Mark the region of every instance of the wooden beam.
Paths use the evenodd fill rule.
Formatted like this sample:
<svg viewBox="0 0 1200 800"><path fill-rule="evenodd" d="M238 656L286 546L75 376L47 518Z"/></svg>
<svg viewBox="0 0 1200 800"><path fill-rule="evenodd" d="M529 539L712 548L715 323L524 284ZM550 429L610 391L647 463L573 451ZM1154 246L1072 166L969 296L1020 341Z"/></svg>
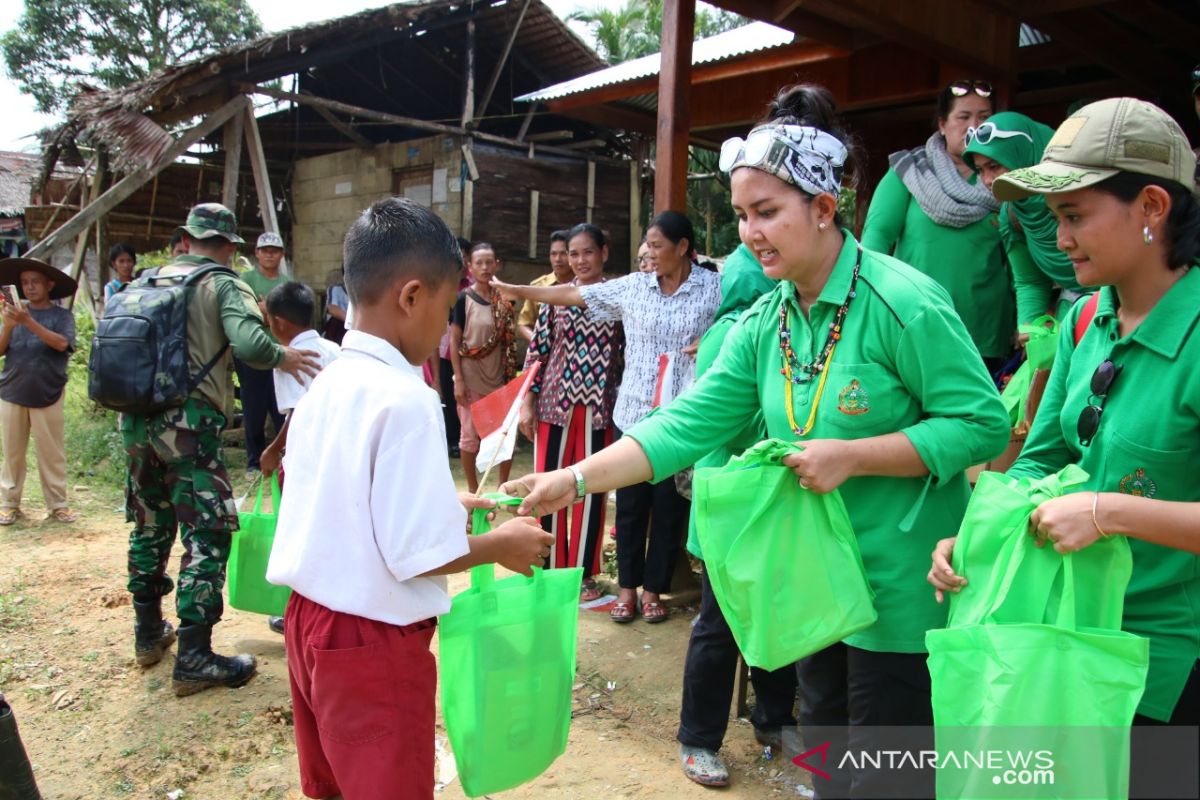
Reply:
<svg viewBox="0 0 1200 800"><path fill-rule="evenodd" d="M39 258L50 253L63 241L75 236L131 195L140 187L172 163L193 144L212 133L236 113L241 112L248 104L246 98L238 96L213 113L198 125L188 130L151 166L136 168L102 194L95 202L90 204L52 233L40 241L26 253L26 257Z"/></svg>
<svg viewBox="0 0 1200 800"><path fill-rule="evenodd" d="M662 51L658 93L656 173L655 180L655 214L668 210L687 212L686 186L689 124L688 91L690 84L695 8L695 0L664 0L661 38Z"/></svg>
<svg viewBox="0 0 1200 800"><path fill-rule="evenodd" d="M854 48L858 37L853 29L800 9L797 0L784 0L776 4L772 14L772 23L794 32L805 39L826 43L849 50Z"/></svg>
<svg viewBox="0 0 1200 800"><path fill-rule="evenodd" d="M540 204L540 192L535 189L530 191L529 243L528 250L528 256L531 261L537 258L539 208Z"/></svg>
<svg viewBox="0 0 1200 800"><path fill-rule="evenodd" d="M640 268L637 264L637 254L643 234L641 219L641 162L640 157L632 160L629 164L629 205L630 233L629 242L630 246L629 253L630 271Z"/></svg>
<svg viewBox="0 0 1200 800"><path fill-rule="evenodd" d="M238 114L225 123L224 129L223 148L225 153L223 177L222 204L236 213L242 151L244 120L244 115Z"/></svg>
<svg viewBox="0 0 1200 800"><path fill-rule="evenodd" d="M482 100L473 119L476 123L484 116L493 96L495 90L518 34L525 15L532 0L524 0L523 4L500 56L495 66Z"/></svg>
<svg viewBox="0 0 1200 800"><path fill-rule="evenodd" d="M529 128L535 113L538 103L534 102L530 104L523 119L516 138L516 142L524 142Z"/></svg>
<svg viewBox="0 0 1200 800"><path fill-rule="evenodd" d="M280 233L269 175L260 134L252 105L247 104L245 111L244 133L255 184L262 223L265 232ZM292 275L286 256L280 263L280 273L290 279Z"/></svg>
<svg viewBox="0 0 1200 800"><path fill-rule="evenodd" d="M573 131L562 129L540 133L527 135L524 141L536 142L540 143L573 139L575 135Z"/></svg>
<svg viewBox="0 0 1200 800"><path fill-rule="evenodd" d="M336 130L341 133L360 147L366 148L370 148L374 146L374 142L357 131L349 124L344 122L334 115L334 113L328 109L320 106L314 106L314 111L324 119Z"/></svg>
<svg viewBox="0 0 1200 800"><path fill-rule="evenodd" d="M461 128L409 117L378 111L310 95L301 95L249 84L239 84L240 89L248 93L255 93L287 100L314 107L319 105L338 112L426 131L461 136L468 135L467 131ZM523 147L525 143L515 141L508 138L473 130L469 135L477 139L513 147ZM564 148L545 145L537 145L544 152L576 157L580 155ZM617 163L618 159L605 159L592 156L597 160L607 163Z"/></svg>
<svg viewBox="0 0 1200 800"><path fill-rule="evenodd" d="M474 120L475 112L475 51L476 29L475 20L472 18L467 21L465 68L465 86L461 126L465 129Z"/></svg>

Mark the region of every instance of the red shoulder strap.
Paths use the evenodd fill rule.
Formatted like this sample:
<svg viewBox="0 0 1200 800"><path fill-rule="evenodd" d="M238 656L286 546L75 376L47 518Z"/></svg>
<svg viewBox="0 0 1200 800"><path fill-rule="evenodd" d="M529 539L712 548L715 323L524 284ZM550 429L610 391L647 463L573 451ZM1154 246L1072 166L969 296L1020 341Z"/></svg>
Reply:
<svg viewBox="0 0 1200 800"><path fill-rule="evenodd" d="M1100 294L1098 289L1086 301L1076 322L1074 332L1074 339L1076 346L1080 343L1095 315L1098 305Z"/></svg>

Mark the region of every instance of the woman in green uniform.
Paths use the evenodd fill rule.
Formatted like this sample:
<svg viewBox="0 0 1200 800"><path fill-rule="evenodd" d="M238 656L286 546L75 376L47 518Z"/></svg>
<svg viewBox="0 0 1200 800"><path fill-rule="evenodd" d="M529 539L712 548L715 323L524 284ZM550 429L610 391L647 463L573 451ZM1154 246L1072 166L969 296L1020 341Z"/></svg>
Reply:
<svg viewBox="0 0 1200 800"><path fill-rule="evenodd" d="M1010 201L1041 193L1058 221L1058 240L1082 284L1101 286L1093 315L1077 344L1074 329L1081 315L1093 313L1086 300L1077 303L1064 321L1056 362L1029 439L1009 475L1040 477L1076 463L1092 477L1082 491L1043 503L1035 512L1032 526L1060 552L1078 551L1104 536L1127 535L1134 556L1133 573L1126 592L1123 629L1150 639L1150 670L1136 723L1200 724L1200 555L1200 484L1193 469L1200 443L1200 271L1189 268L1200 249L1200 204L1193 193L1195 158L1181 129L1166 113L1151 104L1130 98L1111 98L1083 107L1059 126L1039 165L1007 173L993 184L998 197ZM939 592L958 590L965 582L949 568L953 539L938 544L928 578Z"/></svg>
<svg viewBox="0 0 1200 800"><path fill-rule="evenodd" d="M992 87L985 82L968 80L951 83L940 92L937 102L937 129L921 147L890 154L890 167L876 188L865 221L862 243L866 249L890 254L935 279L949 292L953 304L983 357L992 369L1011 352L1015 329L1011 280L1003 258L996 201L962 158L967 130L982 125L994 111Z"/></svg>
<svg viewBox="0 0 1200 800"><path fill-rule="evenodd" d="M1042 195L1036 194L1021 199L1002 203L999 213L1000 236L1012 271L1015 290L1018 323L1027 324L1048 312L1060 321L1084 292L1078 282L1071 260L1057 247L1057 222L1050 212ZM1019 113L1006 111L994 115L981 125L968 130L963 159L978 175L982 183L990 190L995 180L1009 171L1032 166L1040 161L1054 130Z"/></svg>
<svg viewBox="0 0 1200 800"><path fill-rule="evenodd" d="M824 88L803 85L780 91L767 122L723 145L721 165L731 176L732 198L742 240L777 286L746 311L726 338L716 361L687 393L628 430L621 441L567 470L530 475L504 485L503 491L525 497L521 513L548 513L573 501L578 492L605 491L641 481L665 479L719 447L761 411L769 436L804 442L805 450L786 459L804 488L820 493L842 491L876 599L877 624L800 662L801 724L840 727L853 747L866 745L864 725L931 724L924 631L944 624L944 613L909 569L928 558L920 550L958 527L969 495L964 470L1002 451L1008 440L1008 423L994 388L946 292L932 280L894 258L863 249L835 215L848 153L830 94ZM835 797L868 790L880 775L833 770L835 781L823 784Z"/></svg>

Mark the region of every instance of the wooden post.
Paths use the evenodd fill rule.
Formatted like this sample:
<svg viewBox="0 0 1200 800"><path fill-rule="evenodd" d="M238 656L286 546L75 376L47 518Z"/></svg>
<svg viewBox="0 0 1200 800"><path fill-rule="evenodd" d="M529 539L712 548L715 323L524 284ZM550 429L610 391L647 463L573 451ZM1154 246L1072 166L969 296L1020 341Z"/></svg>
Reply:
<svg viewBox="0 0 1200 800"><path fill-rule="evenodd" d="M467 21L465 72L465 88L461 126L465 128L474 121L475 109L474 67L475 59L475 22L473 18Z"/></svg>
<svg viewBox="0 0 1200 800"><path fill-rule="evenodd" d="M630 162L629 228L630 234L630 272L635 271L640 268L637 261L637 255L643 233L641 223L641 197L640 174L641 161L640 156Z"/></svg>
<svg viewBox="0 0 1200 800"><path fill-rule="evenodd" d="M223 146L225 153L225 158L223 180L222 203L236 215L242 151L245 119L243 115L239 114L231 118L225 125L223 131Z"/></svg>
<svg viewBox="0 0 1200 800"><path fill-rule="evenodd" d="M252 169L264 231L279 233L279 229L273 195L270 184L270 178L267 166L260 133L251 104L247 103L245 110L244 134L248 153ZM286 256L280 263L280 273L289 279L293 276Z"/></svg>
<svg viewBox="0 0 1200 800"><path fill-rule="evenodd" d="M103 297L103 288L110 279L110 265L107 257L108 247L106 224L106 214L97 219L95 226L95 243L97 258L97 268L98 280L101 291L100 297ZM96 160L96 173L93 191L93 199L98 198L102 193L108 170L108 161L107 151L98 148Z"/></svg>
<svg viewBox="0 0 1200 800"><path fill-rule="evenodd" d="M664 0L661 41L662 49L658 93L656 174L654 199L656 214L670 209L686 213L689 124L689 99L695 5L695 0Z"/></svg>
<svg viewBox="0 0 1200 800"><path fill-rule="evenodd" d="M77 294L67 299L66 305L68 309L73 308L76 297L82 296L94 319L96 311L92 305L90 287L85 266L87 252L91 229L90 224L81 230L77 236L72 265L68 274L78 282ZM103 174L102 169L106 160L98 155L96 171L93 175L90 192L87 196L87 203L80 213L96 204L102 192ZM104 258L97 252L98 262ZM96 217L98 225L100 217Z"/></svg>
<svg viewBox="0 0 1200 800"><path fill-rule="evenodd" d="M469 137L462 147L464 161L468 167L468 174L462 188L462 210L461 235L468 240L472 240L473 228L473 192L474 180L471 176L479 173L473 168L472 143Z"/></svg>
<svg viewBox="0 0 1200 800"><path fill-rule="evenodd" d="M595 204L595 191L596 165L594 161L589 160L587 163L587 185L586 208L586 223L592 223L593 219L593 211Z"/></svg>
<svg viewBox="0 0 1200 800"><path fill-rule="evenodd" d="M146 229L146 238L150 238L152 234L152 229L156 207L157 194L158 188L158 175L153 179L151 199Z"/></svg>
<svg viewBox="0 0 1200 800"><path fill-rule="evenodd" d="M540 198L540 191L531 189L530 194L529 240L528 256L532 260L537 259L538 225Z"/></svg>
<svg viewBox="0 0 1200 800"><path fill-rule="evenodd" d="M172 163L193 144L214 131L235 113L240 112L247 100L240 96L231 100L181 137L150 167L140 167L129 173L105 192L94 202L89 204L55 231L40 241L24 255L30 258L43 258L50 253L62 242L80 234L98 219L133 194L137 189Z"/></svg>

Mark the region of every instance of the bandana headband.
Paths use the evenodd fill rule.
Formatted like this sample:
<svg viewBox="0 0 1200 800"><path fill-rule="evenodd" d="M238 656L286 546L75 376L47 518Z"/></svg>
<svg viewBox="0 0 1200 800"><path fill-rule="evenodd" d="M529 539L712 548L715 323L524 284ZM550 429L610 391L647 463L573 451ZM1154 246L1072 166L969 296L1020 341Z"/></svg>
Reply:
<svg viewBox="0 0 1200 800"><path fill-rule="evenodd" d="M723 142L720 154L719 168L727 174L740 167L752 167L768 173L812 195L828 192L836 198L840 196L843 166L848 155L847 148L835 137L819 129L809 126L770 124L754 128L745 139L734 137Z"/></svg>

